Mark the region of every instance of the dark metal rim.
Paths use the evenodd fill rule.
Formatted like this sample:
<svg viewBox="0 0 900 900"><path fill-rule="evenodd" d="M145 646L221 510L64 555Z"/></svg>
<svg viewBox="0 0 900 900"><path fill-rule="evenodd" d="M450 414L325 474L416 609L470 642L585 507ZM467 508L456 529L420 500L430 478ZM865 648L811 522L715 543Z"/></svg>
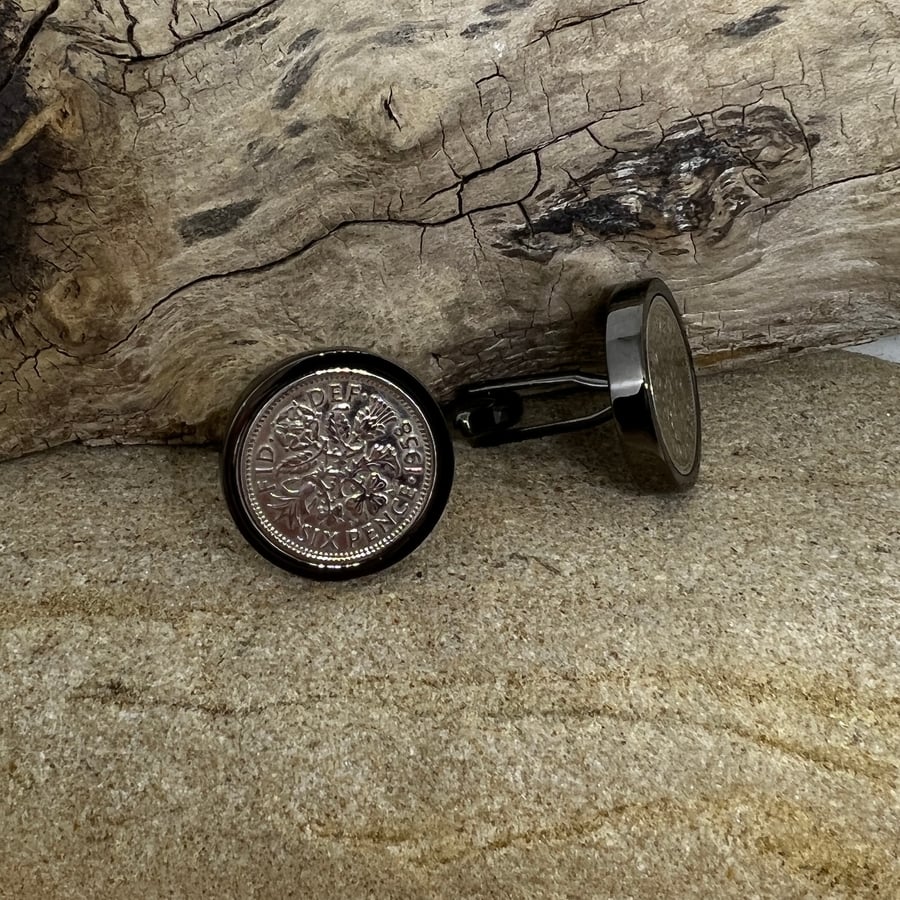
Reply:
<svg viewBox="0 0 900 900"><path fill-rule="evenodd" d="M252 381L236 403L227 426L221 458L220 474L223 493L230 513L241 534L256 551L270 562L294 574L317 580L345 580L375 573L399 561L414 551L428 536L441 518L450 496L454 472L454 454L452 441L443 413L429 391L415 376L395 362L370 352L349 348L335 348L298 354L275 364ZM272 398L300 378L318 371L333 368L356 368L385 379L410 396L419 408L434 439L434 482L430 496L415 526L379 553L360 562L337 566L319 566L296 559L276 545L260 531L247 512L239 486L239 453L246 435L260 411Z"/></svg>
<svg viewBox="0 0 900 900"><path fill-rule="evenodd" d="M653 278L618 288L611 300L607 316L606 337L607 361L614 419L628 463L637 481L650 488L684 490L696 482L701 458L701 416L696 374L682 316L671 291L661 279ZM685 353L690 363L691 385L696 416L694 460L690 470L684 473L675 464L664 443L649 375L648 352L646 340L648 315L656 297L664 299L675 314Z"/></svg>

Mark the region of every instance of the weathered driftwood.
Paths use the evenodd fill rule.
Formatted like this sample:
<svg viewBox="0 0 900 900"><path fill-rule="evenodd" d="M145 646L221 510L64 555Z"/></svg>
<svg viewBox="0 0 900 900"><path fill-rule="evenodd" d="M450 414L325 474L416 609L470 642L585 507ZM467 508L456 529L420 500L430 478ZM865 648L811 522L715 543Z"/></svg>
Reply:
<svg viewBox="0 0 900 900"><path fill-rule="evenodd" d="M7 457L70 439L203 439L217 436L227 408L247 378L280 356L320 345L348 344L376 349L405 361L443 395L464 378L588 358L598 347L590 319L605 285L651 271L666 276L681 297L701 364L839 342L900 327L897 284L900 273L900 16L893 1L788 0L762 9L750 2L643 0L617 4L571 0L343 0L269 0L265 3L131 0L5 0L0 13L0 188L5 206L0 231L0 454Z"/></svg>

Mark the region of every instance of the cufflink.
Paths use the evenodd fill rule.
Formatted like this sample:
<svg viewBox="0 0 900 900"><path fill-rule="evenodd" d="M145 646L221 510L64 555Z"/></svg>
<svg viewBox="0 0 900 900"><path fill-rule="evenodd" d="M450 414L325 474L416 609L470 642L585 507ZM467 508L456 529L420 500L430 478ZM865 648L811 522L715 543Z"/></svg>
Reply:
<svg viewBox="0 0 900 900"><path fill-rule="evenodd" d="M455 467L452 440L442 411L427 389L404 368L375 354L349 349L334 349L295 356L276 365L249 385L235 407L228 426L221 461L222 486L228 508L243 537L266 559L293 573L319 580L341 580L374 573L402 559L422 543L439 521L449 497Z"/></svg>
<svg viewBox="0 0 900 900"><path fill-rule="evenodd" d="M445 415L424 385L400 365L372 353L342 348L292 356L262 374L247 387L231 415L222 452L221 480L228 509L243 536L263 557L291 572L314 579L339 580L371 574L392 565L416 549L434 529L448 502L454 471L453 444ZM695 368L679 310L671 292L661 280L653 279L616 288L605 319L606 373L567 372L498 379L461 388L449 411L457 428L477 446L497 445L615 423L628 465L640 487L656 490L685 490L695 482L700 465L701 419ZM523 425L528 401L578 392L602 396L603 407L579 416Z"/></svg>
<svg viewBox="0 0 900 900"><path fill-rule="evenodd" d="M453 409L456 428L478 446L490 446L590 428L614 421L627 463L638 486L651 490L686 490L696 481L701 457L701 416L695 369L679 309L669 288L658 278L618 287L611 298L605 322L606 373L560 373L499 379L467 386L458 391ZM600 409L584 415L538 424L521 425L528 400L577 392L595 393L606 401Z"/></svg>

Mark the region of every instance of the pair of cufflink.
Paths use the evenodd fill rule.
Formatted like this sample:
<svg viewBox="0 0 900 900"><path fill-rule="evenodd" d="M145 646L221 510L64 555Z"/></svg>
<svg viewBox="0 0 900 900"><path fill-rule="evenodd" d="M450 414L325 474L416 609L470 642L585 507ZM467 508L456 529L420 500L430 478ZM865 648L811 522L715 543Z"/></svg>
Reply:
<svg viewBox="0 0 900 900"><path fill-rule="evenodd" d="M454 401L443 410L422 383L398 364L366 351L339 348L303 354L282 361L250 383L234 409L226 434L221 467L223 491L231 515L244 537L264 558L298 575L321 580L341 580L370 574L394 564L417 548L438 524L449 498L454 472L454 454L449 421L476 446L490 446L590 428L613 420L631 473L639 486L652 490L686 490L696 481L701 452L700 411L695 371L680 312L669 288L658 278L616 288L604 319L607 374L577 372L503 378L459 388ZM523 425L528 401L573 394L608 398L602 409L550 422Z"/></svg>

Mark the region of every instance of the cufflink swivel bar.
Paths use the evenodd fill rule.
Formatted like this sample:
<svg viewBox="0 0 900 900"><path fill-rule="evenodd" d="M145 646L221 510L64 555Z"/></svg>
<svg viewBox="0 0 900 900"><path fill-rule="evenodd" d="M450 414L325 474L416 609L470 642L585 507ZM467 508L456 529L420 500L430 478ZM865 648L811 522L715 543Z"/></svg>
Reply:
<svg viewBox="0 0 900 900"><path fill-rule="evenodd" d="M469 386L463 389L457 397L455 426L477 446L493 446L595 427L613 419L613 410L611 404L592 414L541 424L519 426L527 398L579 391L598 392L609 398L609 380L604 377L577 373L561 374L511 378Z"/></svg>
<svg viewBox="0 0 900 900"><path fill-rule="evenodd" d="M456 427L477 446L490 446L590 428L612 420L615 424L628 465L638 485L651 490L685 490L695 482L699 468L701 444L699 398L693 359L679 308L666 284L657 278L618 287L611 298L605 321L605 339L607 376L576 373L513 377L462 387L457 394L453 414ZM521 425L526 399L576 391L598 392L609 397L609 405L591 414L534 425Z"/></svg>

